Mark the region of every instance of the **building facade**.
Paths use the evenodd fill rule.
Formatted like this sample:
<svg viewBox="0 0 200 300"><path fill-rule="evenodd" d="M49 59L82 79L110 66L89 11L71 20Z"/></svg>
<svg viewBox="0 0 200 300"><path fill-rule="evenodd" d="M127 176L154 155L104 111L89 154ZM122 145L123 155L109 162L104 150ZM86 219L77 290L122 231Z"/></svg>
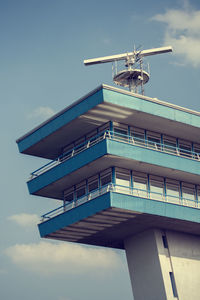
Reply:
<svg viewBox="0 0 200 300"><path fill-rule="evenodd" d="M41 223L38 225L41 237L66 241L121 249L125 249L134 296L134 300L169 300L173 299L186 300L191 299L196 300L200 299L200 183L200 113L162 101L108 86L102 85L16 141L20 152L26 154L49 159L48 163L32 173L30 179L27 183L30 194L61 200L61 206L43 215Z"/></svg>

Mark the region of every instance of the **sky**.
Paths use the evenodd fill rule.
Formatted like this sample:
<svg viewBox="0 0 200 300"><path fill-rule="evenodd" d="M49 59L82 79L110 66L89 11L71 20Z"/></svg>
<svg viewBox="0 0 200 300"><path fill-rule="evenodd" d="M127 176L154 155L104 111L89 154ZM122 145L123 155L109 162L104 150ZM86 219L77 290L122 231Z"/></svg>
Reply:
<svg viewBox="0 0 200 300"><path fill-rule="evenodd" d="M26 183L30 173L46 162L42 159L19 154L16 143L16 139L103 83L113 86L111 64L96 65L86 67L83 63L84 59L129 52L135 48L148 49L169 45L173 46L173 53L159 55L148 58L152 77L145 87L145 95L200 111L200 2L196 0L145 0L141 1L129 0L125 2L88 0L82 1L56 0L0 0L0 77L1 169L0 252L0 299L5 300L21 299L66 300L94 300L107 299L112 300L133 299L126 260L124 252L107 249L41 239L36 227L41 215L58 206L57 201L29 195Z"/></svg>

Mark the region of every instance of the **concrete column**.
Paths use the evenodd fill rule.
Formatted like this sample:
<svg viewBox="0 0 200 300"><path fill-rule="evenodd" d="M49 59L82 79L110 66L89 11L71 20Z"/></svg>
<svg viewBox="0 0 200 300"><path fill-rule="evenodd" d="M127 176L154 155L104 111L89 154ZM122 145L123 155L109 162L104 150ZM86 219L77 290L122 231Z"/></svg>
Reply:
<svg viewBox="0 0 200 300"><path fill-rule="evenodd" d="M169 249L170 256L174 274L178 296L178 300L186 300L190 299L195 300L200 300L200 236L197 236L189 234L167 231L166 233Z"/></svg>
<svg viewBox="0 0 200 300"><path fill-rule="evenodd" d="M149 230L141 234L129 238L124 241L128 265L130 277L134 298L134 300L169 300L173 299L172 289L170 293L171 298L167 297L164 279L162 273L162 269L158 253L157 237L156 230ZM168 285L170 288L170 276L168 279Z"/></svg>
<svg viewBox="0 0 200 300"><path fill-rule="evenodd" d="M152 229L132 237L126 239L124 242L128 265L133 292L134 300L186 300L190 299L195 300L200 300L200 237L182 233L169 231L165 232L157 229Z"/></svg>

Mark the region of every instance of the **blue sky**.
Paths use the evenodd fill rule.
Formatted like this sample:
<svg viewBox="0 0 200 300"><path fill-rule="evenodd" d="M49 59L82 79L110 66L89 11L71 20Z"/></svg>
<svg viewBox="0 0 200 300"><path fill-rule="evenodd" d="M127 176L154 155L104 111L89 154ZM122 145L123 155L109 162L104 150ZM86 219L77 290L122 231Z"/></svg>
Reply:
<svg viewBox="0 0 200 300"><path fill-rule="evenodd" d="M100 248L78 246L74 244L41 241L36 226L39 216L58 205L56 201L30 196L26 186L29 173L41 166L44 160L19 154L15 140L52 115L95 88L102 83L112 85L111 64L106 64L86 67L82 64L84 59L127 52L141 45L143 50L172 44L174 53L151 57L147 60L151 67L151 78L145 89L145 95L200 111L200 90L200 1L175 0L135 1L117 2L113 0L105 1L31 0L0 0L0 53L1 149L1 171L0 260L0 296L2 300L22 299L65 300L94 299L99 300L103 298L112 300L133 299L124 252Z"/></svg>

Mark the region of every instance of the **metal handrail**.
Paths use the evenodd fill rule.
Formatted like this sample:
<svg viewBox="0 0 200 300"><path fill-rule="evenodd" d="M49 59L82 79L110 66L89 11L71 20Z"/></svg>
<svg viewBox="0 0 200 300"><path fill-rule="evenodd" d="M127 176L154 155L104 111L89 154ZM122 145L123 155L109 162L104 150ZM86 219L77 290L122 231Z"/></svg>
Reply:
<svg viewBox="0 0 200 300"><path fill-rule="evenodd" d="M109 130L105 130L93 137L89 140L87 140L79 145L64 153L54 160L48 163L31 173L31 177L30 180L44 173L52 168L78 154L107 138L121 142L131 144L135 146L142 147L157 151L166 153L172 155L180 156L189 159L196 160L200 161L200 154L196 152L183 149L177 146L176 147L168 145L164 143L159 143L150 141L140 138L132 136L119 133Z"/></svg>
<svg viewBox="0 0 200 300"><path fill-rule="evenodd" d="M70 202L59 207L41 216L43 222L45 219L49 219L56 215L60 214L59 212L63 213L84 203L91 200L112 190L113 188L113 184L110 183L106 185L96 189L91 192L90 192L79 198L74 201ZM96 197L93 197L94 196ZM86 201L83 201L84 200Z"/></svg>
<svg viewBox="0 0 200 300"><path fill-rule="evenodd" d="M78 154L92 146L96 144L102 140L106 138L106 136L105 136L107 131L104 131L93 137L89 140L86 141L66 152L65 152L61 155L55 159L49 162L36 170L29 175L31 175L30 180L31 180L36 177L47 171L61 163L62 163L72 157L73 157Z"/></svg>
<svg viewBox="0 0 200 300"><path fill-rule="evenodd" d="M99 196L104 194L108 192L112 192L124 194L142 198L154 200L154 201L165 202L175 204L177 204L181 206L186 206L198 209L200 209L200 204L197 200L193 200L181 197L177 197L173 195L155 192L149 191L146 189L141 189L113 184L114 183L110 183L100 188L96 189L89 193L83 196L76 200L61 206L41 216L41 222L47 221L48 220L67 211L71 210L85 203L94 199Z"/></svg>

